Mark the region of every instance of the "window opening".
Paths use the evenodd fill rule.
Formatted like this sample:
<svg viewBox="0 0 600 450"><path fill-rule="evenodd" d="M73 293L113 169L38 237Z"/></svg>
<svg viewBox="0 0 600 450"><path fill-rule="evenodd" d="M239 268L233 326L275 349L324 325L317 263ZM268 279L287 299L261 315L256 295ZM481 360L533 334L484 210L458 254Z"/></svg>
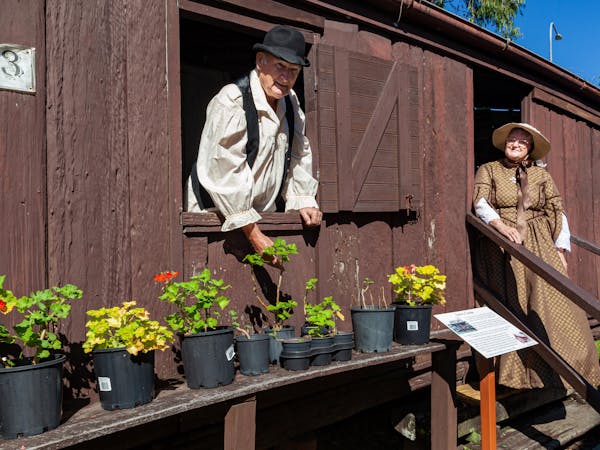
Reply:
<svg viewBox="0 0 600 450"><path fill-rule="evenodd" d="M252 32L240 32L239 27L234 24L210 24L187 18L181 18L180 25L181 88L182 158L182 180L181 187L184 194L186 182L191 170L192 165L197 158L198 147L206 116L206 108L211 99L225 85L250 72L255 67L255 54L252 48L255 43L262 41L264 33L260 31ZM302 71L293 87L304 110L304 81Z"/></svg>

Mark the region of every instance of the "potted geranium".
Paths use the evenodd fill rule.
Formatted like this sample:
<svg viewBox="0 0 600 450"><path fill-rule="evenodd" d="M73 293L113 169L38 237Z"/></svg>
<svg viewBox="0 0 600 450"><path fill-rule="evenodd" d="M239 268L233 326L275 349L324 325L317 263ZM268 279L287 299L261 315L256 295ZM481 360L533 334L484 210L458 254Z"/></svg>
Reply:
<svg viewBox="0 0 600 450"><path fill-rule="evenodd" d="M445 305L446 276L441 274L435 265L425 265L421 266L411 265L397 267L394 273L390 275L388 279L396 296L394 303L396 307L395 317L394 340L402 344L424 344L429 342L430 321L432 305Z"/></svg>
<svg viewBox="0 0 600 450"><path fill-rule="evenodd" d="M267 334L271 336L270 345L270 361L276 365L279 361L279 355L282 349L281 340L295 337L295 327L287 325L287 321L292 317L294 308L298 306L298 302L290 298L283 299L281 289L285 267L290 260L291 255L297 254L297 248L295 244L287 244L284 239L279 238L274 241L272 246L265 248L262 254L256 253L249 254L245 256L244 261L249 263L254 292L259 303L270 313L272 317L267 317L268 326L264 330ZM254 268L259 268L264 267L265 261L276 256L280 263L279 271L274 300L271 302L263 296L254 272Z"/></svg>
<svg viewBox="0 0 600 450"><path fill-rule="evenodd" d="M136 307L136 301L130 301L118 306L86 311L90 319L85 325L88 330L83 345L84 352L92 353L98 384L99 394L102 407L107 410L132 408L149 402L154 398L154 351L168 349L174 334L158 322L150 319L149 312L141 307Z"/></svg>
<svg viewBox="0 0 600 450"><path fill-rule="evenodd" d="M228 309L230 301L224 293L231 286L225 284L223 280L212 277L211 272L208 268L198 274L192 275L188 281L173 281L179 272L162 272L154 277L162 286L161 300L172 304L176 311L166 317L166 322L180 337L183 363L187 384L192 389L203 387L210 388L232 383L234 378L234 360L233 327L223 323L222 313L227 313L231 317L236 315L235 311Z"/></svg>
<svg viewBox="0 0 600 450"><path fill-rule="evenodd" d="M379 352L387 352L391 350L393 338L394 320L394 308L388 306L385 296L383 286L377 296L372 295L371 287L375 283L370 278L365 277L358 291L357 298L357 305L351 307L351 315L354 333L355 343L356 350L366 353Z"/></svg>
<svg viewBox="0 0 600 450"><path fill-rule="evenodd" d="M330 364L334 348L334 337L337 333L336 324L336 318L344 321L344 317L341 312L341 308L334 301L332 296L327 296L319 303L305 303L304 307L307 326L307 332L311 339L311 347L312 353L311 364L316 366Z"/></svg>
<svg viewBox="0 0 600 450"><path fill-rule="evenodd" d="M20 344L15 354L2 353L0 368L0 432L4 438L15 438L21 435L30 436L55 428L59 425L62 411L62 369L66 356L59 353L62 348L59 332L60 321L67 318L71 310L70 302L82 297L82 291L70 283L60 287L52 287L17 298L11 291L3 288L5 278L3 274L0 278L0 312L5 315L19 313L21 321L12 327L14 334L5 326L0 324L0 344Z"/></svg>

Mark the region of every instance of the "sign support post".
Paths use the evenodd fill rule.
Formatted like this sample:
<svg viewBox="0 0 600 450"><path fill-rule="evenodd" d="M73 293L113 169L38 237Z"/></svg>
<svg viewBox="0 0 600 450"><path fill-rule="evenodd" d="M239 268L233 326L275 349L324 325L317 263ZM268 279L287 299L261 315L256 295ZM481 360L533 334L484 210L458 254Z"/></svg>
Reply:
<svg viewBox="0 0 600 450"><path fill-rule="evenodd" d="M477 352L475 352L476 356L478 370L480 375L480 406L481 428L481 438L482 450L496 450L496 400L495 379L494 358L486 358Z"/></svg>

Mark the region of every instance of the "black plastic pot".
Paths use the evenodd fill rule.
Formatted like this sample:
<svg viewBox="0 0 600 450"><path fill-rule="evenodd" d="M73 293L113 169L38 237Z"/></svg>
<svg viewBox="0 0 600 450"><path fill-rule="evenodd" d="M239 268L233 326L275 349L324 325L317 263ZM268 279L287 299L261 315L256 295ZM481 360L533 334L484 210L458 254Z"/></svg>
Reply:
<svg viewBox="0 0 600 450"><path fill-rule="evenodd" d="M320 327L316 326L310 325L306 323L301 326L300 332L301 331L300 335L303 336L311 336L310 331L310 330L320 328L320 334L322 335L326 335L330 333L330 331L329 327L323 326Z"/></svg>
<svg viewBox="0 0 600 450"><path fill-rule="evenodd" d="M106 410L127 409L150 402L154 397L154 351L139 354L135 356L128 353L124 348L93 350L94 371L97 375L99 396L102 408Z"/></svg>
<svg viewBox="0 0 600 450"><path fill-rule="evenodd" d="M269 372L269 366L270 362L269 357L270 342L271 338L265 334L251 334L249 338L242 336L236 337L236 343L238 359L240 364L240 372L244 375L258 375Z"/></svg>
<svg viewBox="0 0 600 450"><path fill-rule="evenodd" d="M393 338L395 308L386 308L388 309L351 307L351 316L353 325L355 344L356 350L367 353L378 352L387 352L391 350Z"/></svg>
<svg viewBox="0 0 600 450"><path fill-rule="evenodd" d="M62 375L62 368L66 357L62 355L56 355L50 360L33 365L29 364L10 368L0 368L0 435L8 440L22 436L29 436L36 435L55 428L60 424L62 409L62 394L63 390Z"/></svg>
<svg viewBox="0 0 600 450"><path fill-rule="evenodd" d="M347 361L351 360L352 356L352 350L354 347L354 333L350 331L338 331L336 335L334 335L333 339L334 349L332 357L332 361Z"/></svg>
<svg viewBox="0 0 600 450"><path fill-rule="evenodd" d="M403 305L395 305L394 324L394 341L404 345L421 345L429 342L432 305L426 305L413 306Z"/></svg>
<svg viewBox="0 0 600 450"><path fill-rule="evenodd" d="M200 387L211 388L232 383L234 378L234 360L233 327L221 327L216 330L191 335L183 336L182 341L182 356L187 385L191 389L199 389Z"/></svg>
<svg viewBox="0 0 600 450"><path fill-rule="evenodd" d="M290 339L282 340L282 350L280 357L282 365L285 369L297 371L302 370L306 370L310 367L311 351L311 338L294 338Z"/></svg>
<svg viewBox="0 0 600 450"><path fill-rule="evenodd" d="M265 327L264 332L271 337L270 344L269 356L271 364L279 365L279 356L282 351L282 341L285 339L291 339L295 337L295 327L291 326L284 326L281 331L274 332L271 328Z"/></svg>
<svg viewBox="0 0 600 450"><path fill-rule="evenodd" d="M311 351L310 366L322 366L330 364L332 360L333 346L333 336L329 337L312 337L310 347Z"/></svg>

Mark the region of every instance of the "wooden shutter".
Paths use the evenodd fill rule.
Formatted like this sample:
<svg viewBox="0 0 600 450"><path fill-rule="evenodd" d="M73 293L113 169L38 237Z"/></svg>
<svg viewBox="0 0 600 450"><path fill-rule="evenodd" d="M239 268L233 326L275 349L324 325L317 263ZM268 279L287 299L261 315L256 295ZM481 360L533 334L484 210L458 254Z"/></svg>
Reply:
<svg viewBox="0 0 600 450"><path fill-rule="evenodd" d="M328 45L319 45L317 51L317 85L319 153L321 190L320 199L322 209L326 212L350 211L359 212L395 211L411 208L408 198L415 206L420 196L420 159L419 155L417 70L397 61L385 60L362 53Z"/></svg>

